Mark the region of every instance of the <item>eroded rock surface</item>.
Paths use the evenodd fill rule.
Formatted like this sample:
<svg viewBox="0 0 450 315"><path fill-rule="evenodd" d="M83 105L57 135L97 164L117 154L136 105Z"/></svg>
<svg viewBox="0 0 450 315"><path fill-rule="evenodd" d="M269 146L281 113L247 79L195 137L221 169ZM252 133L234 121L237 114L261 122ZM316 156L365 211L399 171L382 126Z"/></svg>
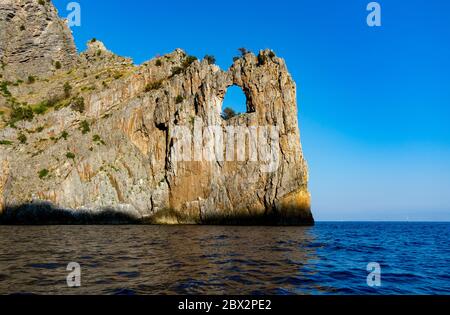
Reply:
<svg viewBox="0 0 450 315"><path fill-rule="evenodd" d="M62 21L55 22L54 39L62 39L62 43L28 46L31 56L44 55L55 47L60 47L61 61L70 69L53 76L50 63L46 72L43 63L36 71L34 58L24 60L21 66L15 67L15 62L7 65L7 77L19 79L24 72L37 71L46 78L35 82L8 84L0 97L0 111L3 103L3 125L0 130L0 204L1 221L8 223L82 223L99 222L113 223L136 222L166 224L228 223L233 224L312 224L307 166L302 152L297 116L296 88L283 60L269 50L261 51L258 56L250 53L236 59L227 72L206 60L200 61L189 57L181 50L154 59L140 66L134 66L131 60L114 55L99 41L90 42L87 51L77 56L74 67L69 67L73 59L72 40ZM177 135L181 129L194 135L198 127L213 126L221 130L225 138L230 134L230 126L241 127L245 130L266 126L276 127L277 137L257 138L274 144L267 160L253 160L248 156L243 162L236 159L207 161L204 157L181 161L172 154L179 145ZM228 88L234 85L241 87L247 96L248 113L226 120L221 117L223 98ZM48 14L56 14L51 3L27 16L36 25L45 25ZM3 20L8 1L0 0L0 35L3 40L12 26ZM29 7L31 1L14 1L15 15ZM2 54L11 60L11 45L1 44ZM260 142L254 146L261 157L265 146ZM26 35L14 35L14 42L26 41ZM245 147L250 149L252 140L246 137ZM276 167L267 167L275 161Z"/></svg>
<svg viewBox="0 0 450 315"><path fill-rule="evenodd" d="M26 79L29 75L42 76L47 76L61 69L68 69L74 66L77 57L75 45L69 27L60 19L54 6L46 0L41 3L37 0L0 0L0 62L3 69L3 74L6 79Z"/></svg>

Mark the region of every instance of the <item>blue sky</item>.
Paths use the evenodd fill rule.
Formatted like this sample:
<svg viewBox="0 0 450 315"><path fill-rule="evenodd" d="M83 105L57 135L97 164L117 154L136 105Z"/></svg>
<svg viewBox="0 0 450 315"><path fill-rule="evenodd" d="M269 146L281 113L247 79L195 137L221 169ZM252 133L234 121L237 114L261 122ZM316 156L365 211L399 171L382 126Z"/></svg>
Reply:
<svg viewBox="0 0 450 315"><path fill-rule="evenodd" d="M297 83L300 126L303 147L310 166L311 178L310 187L313 199L313 210L317 220L450 220L450 18L450 2L441 0L378 1L382 8L382 27L370 28L366 23L368 0L268 1L151 1L129 0L90 1L81 0L82 26L72 28L79 50L84 50L86 41L94 37L103 41L109 49L120 55L132 57L136 63L141 63L159 54L169 53L178 47L199 57L209 54L216 56L217 62L224 70L229 67L240 46L256 52L261 49L270 48L285 59L294 79ZM55 0L61 16L67 16L66 5L71 1ZM240 103L239 95L233 93L226 98L230 105Z"/></svg>

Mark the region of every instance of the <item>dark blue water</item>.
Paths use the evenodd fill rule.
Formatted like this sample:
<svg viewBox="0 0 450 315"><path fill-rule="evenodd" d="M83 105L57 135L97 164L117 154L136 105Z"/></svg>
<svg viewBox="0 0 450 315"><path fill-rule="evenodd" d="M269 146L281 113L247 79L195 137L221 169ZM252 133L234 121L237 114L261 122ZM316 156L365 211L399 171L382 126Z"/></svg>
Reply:
<svg viewBox="0 0 450 315"><path fill-rule="evenodd" d="M52 226L28 227L0 226L0 294L21 293L54 294L241 294L450 294L450 223L319 223L314 227L225 227L203 226ZM81 265L81 288L68 288L66 281L66 265L74 261ZM381 265L381 287L371 287L367 286L367 265L372 261Z"/></svg>

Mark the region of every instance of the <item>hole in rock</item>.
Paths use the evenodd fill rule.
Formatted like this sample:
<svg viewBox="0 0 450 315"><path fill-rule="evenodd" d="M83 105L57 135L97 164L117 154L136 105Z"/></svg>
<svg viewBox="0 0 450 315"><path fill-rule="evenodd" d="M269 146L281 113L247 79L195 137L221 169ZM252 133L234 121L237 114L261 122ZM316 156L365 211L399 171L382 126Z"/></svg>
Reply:
<svg viewBox="0 0 450 315"><path fill-rule="evenodd" d="M224 99L222 107L222 117L224 120L228 120L232 118L241 114L253 112L254 110L251 109L251 104L245 94L243 90L239 86L233 85L227 89Z"/></svg>

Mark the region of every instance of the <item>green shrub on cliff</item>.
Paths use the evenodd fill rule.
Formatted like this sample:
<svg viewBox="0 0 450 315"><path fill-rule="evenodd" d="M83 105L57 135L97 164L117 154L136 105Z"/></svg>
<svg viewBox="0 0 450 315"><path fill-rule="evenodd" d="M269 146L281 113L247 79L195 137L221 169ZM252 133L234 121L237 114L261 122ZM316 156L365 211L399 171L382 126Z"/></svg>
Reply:
<svg viewBox="0 0 450 315"><path fill-rule="evenodd" d="M266 64L267 62L267 57L264 55L260 54L257 56L258 62L258 66L261 66Z"/></svg>
<svg viewBox="0 0 450 315"><path fill-rule="evenodd" d="M7 140L0 140L0 145L12 145L13 143L11 141Z"/></svg>
<svg viewBox="0 0 450 315"><path fill-rule="evenodd" d="M181 74L183 72L183 68L179 67L176 67L172 68L171 78L172 77L176 75Z"/></svg>
<svg viewBox="0 0 450 315"><path fill-rule="evenodd" d="M184 98L180 95L177 96L175 102L176 100L176 104L179 104L183 102Z"/></svg>
<svg viewBox="0 0 450 315"><path fill-rule="evenodd" d="M42 179L46 178L49 174L49 170L47 169L43 169L39 171L38 174L39 178Z"/></svg>
<svg viewBox="0 0 450 315"><path fill-rule="evenodd" d="M10 125L23 120L31 121L34 117L33 109L29 106L23 106L15 104L14 106L13 104L12 110L10 115L10 119L9 123Z"/></svg>
<svg viewBox="0 0 450 315"><path fill-rule="evenodd" d="M210 55L205 55L204 59L208 62L209 65L215 64L216 62L216 58L214 56Z"/></svg>
<svg viewBox="0 0 450 315"><path fill-rule="evenodd" d="M193 56L187 56L185 60L183 61L182 66L183 69L187 69L190 65L198 59L197 57Z"/></svg>
<svg viewBox="0 0 450 315"><path fill-rule="evenodd" d="M80 123L80 129L83 135L84 134L88 134L86 133L90 132L90 128L89 123L85 120Z"/></svg>
<svg viewBox="0 0 450 315"><path fill-rule="evenodd" d="M70 97L72 89L72 87L69 82L66 82L63 87L64 91L64 94L66 98Z"/></svg>
<svg viewBox="0 0 450 315"><path fill-rule="evenodd" d="M62 139L67 140L67 139L69 135L67 131L63 131L61 134L60 139Z"/></svg>
<svg viewBox="0 0 450 315"><path fill-rule="evenodd" d="M28 84L32 84L35 83L36 79L37 78L31 75L29 77L28 75L27 82Z"/></svg>
<svg viewBox="0 0 450 315"><path fill-rule="evenodd" d="M40 115L45 113L51 108L56 108L56 109L60 108L62 104L66 97L54 95L56 96L53 96L47 100L45 100L31 107L34 114Z"/></svg>
<svg viewBox="0 0 450 315"><path fill-rule="evenodd" d="M105 143L100 136L96 134L96 135L93 136L93 142L94 142L98 145L105 145Z"/></svg>
<svg viewBox="0 0 450 315"><path fill-rule="evenodd" d="M242 54L240 55L244 56L249 53L251 52L247 49L243 47L239 48L238 51Z"/></svg>
<svg viewBox="0 0 450 315"><path fill-rule="evenodd" d="M228 107L224 109L222 114L221 115L224 120L228 120L238 115L232 108L231 108Z"/></svg>
<svg viewBox="0 0 450 315"><path fill-rule="evenodd" d="M4 97L10 97L11 95L10 91L8 89L8 82L4 81L3 80L0 84L0 91Z"/></svg>
<svg viewBox="0 0 450 315"><path fill-rule="evenodd" d="M83 97L79 96L80 97L76 97L71 100L71 108L72 110L77 111L81 113L84 112L85 108L85 102Z"/></svg>
<svg viewBox="0 0 450 315"><path fill-rule="evenodd" d="M32 108L33 112L34 113L40 115L45 113L48 109L46 102L42 102L36 105Z"/></svg>
<svg viewBox="0 0 450 315"><path fill-rule="evenodd" d="M153 90L157 90L161 88L162 86L163 81L162 80L158 80L158 81L147 84L145 88L145 92L149 92Z"/></svg>
<svg viewBox="0 0 450 315"><path fill-rule="evenodd" d="M25 144L27 141L27 136L26 138L25 134L21 133L19 133L18 138L17 138L20 143Z"/></svg>

